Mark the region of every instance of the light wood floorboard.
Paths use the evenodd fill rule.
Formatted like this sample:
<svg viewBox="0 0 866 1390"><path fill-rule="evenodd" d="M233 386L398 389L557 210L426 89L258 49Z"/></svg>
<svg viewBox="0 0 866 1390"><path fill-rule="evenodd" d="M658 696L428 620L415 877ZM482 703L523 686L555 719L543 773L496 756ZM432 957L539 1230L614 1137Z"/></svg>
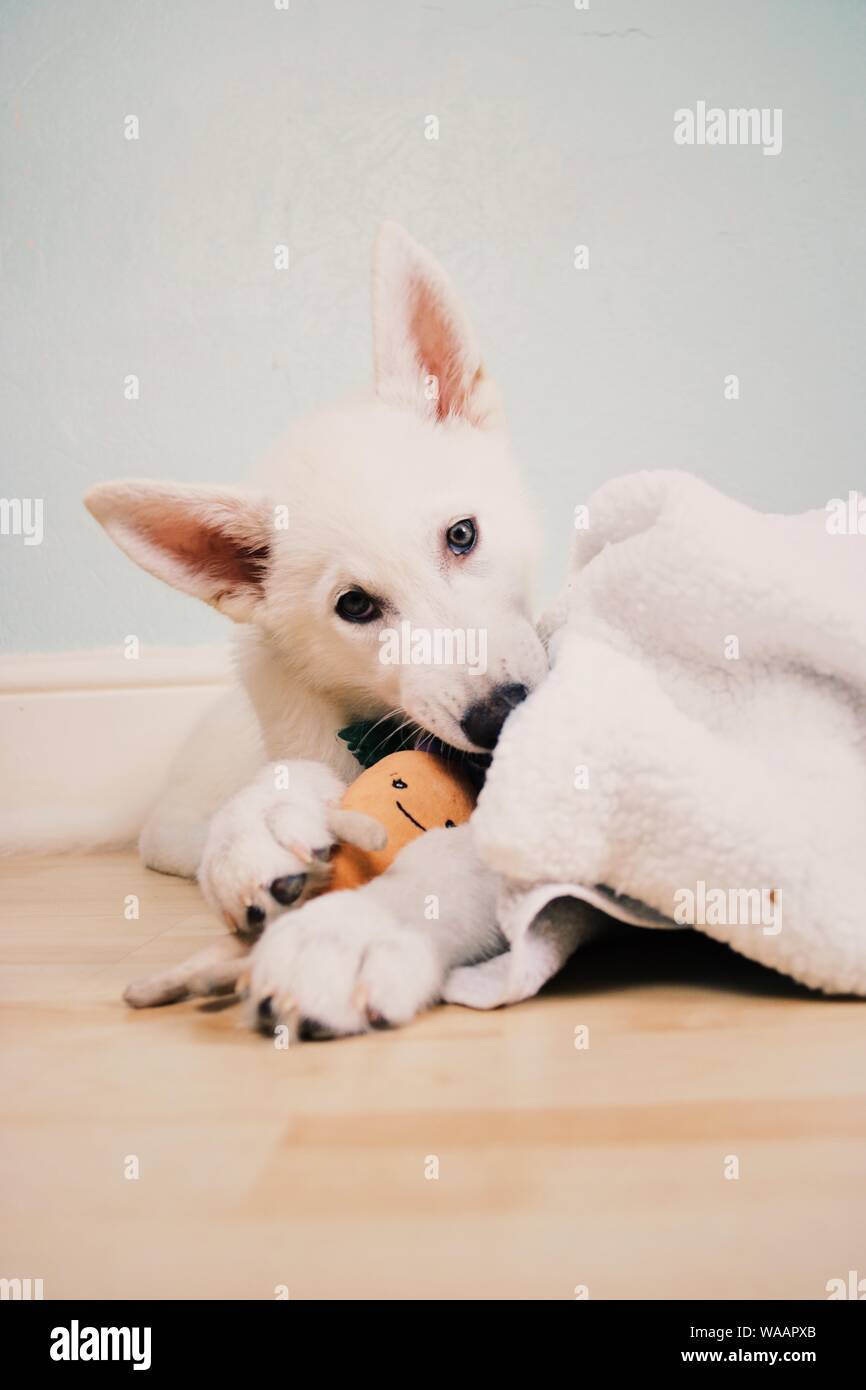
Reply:
<svg viewBox="0 0 866 1390"><path fill-rule="evenodd" d="M866 1004L820 999L691 933L632 932L586 950L539 999L493 1014L440 1007L403 1031L281 1050L242 1027L239 1008L189 1003L135 1014L119 998L128 979L182 958L221 928L205 914L195 886L145 871L130 854L0 861L3 1027L2 1276L43 1278L46 1297L272 1298L282 1284L293 1298L572 1298L579 1284L594 1298L824 1298L827 1279L866 1272ZM575 1028L589 1027L589 1049L574 1048ZM739 1158L739 1180L724 1178L728 1155ZM139 898L138 920L123 915L129 894ZM140 1163L139 1180L124 1178L128 1155ZM430 1156L438 1158L439 1180L425 1178Z"/></svg>

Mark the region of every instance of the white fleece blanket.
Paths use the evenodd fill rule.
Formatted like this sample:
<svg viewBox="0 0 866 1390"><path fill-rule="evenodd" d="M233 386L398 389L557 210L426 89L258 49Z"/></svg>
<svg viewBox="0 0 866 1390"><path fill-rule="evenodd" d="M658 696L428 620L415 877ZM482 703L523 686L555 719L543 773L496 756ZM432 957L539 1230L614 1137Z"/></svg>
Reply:
<svg viewBox="0 0 866 1390"><path fill-rule="evenodd" d="M577 532L569 583L553 615L552 671L544 685L508 720L472 824L483 859L507 876L500 917L513 950L496 965L476 967L475 999L465 977L452 996L489 1006L533 993L585 936L590 915L578 904L553 903L564 896L600 904L612 915L646 927L688 925L807 985L827 992L866 994L866 535L854 534L839 508L796 516L760 515L685 473L655 472L624 477L602 487L589 502L589 527Z"/></svg>

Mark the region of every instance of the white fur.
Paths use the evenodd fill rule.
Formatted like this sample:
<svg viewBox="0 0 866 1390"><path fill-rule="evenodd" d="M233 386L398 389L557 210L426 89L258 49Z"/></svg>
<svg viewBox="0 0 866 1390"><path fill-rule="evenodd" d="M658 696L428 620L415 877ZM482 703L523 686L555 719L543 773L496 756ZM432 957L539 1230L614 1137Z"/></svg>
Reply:
<svg viewBox="0 0 866 1390"><path fill-rule="evenodd" d="M460 726L467 709L501 683L535 687L546 671L546 657L531 620L530 575L536 535L503 432L497 390L484 372L472 329L440 266L399 227L383 226L374 257L375 389L369 395L301 424L262 466L251 491L142 482L107 483L89 494L86 504L120 546L150 573L212 605L241 625L237 650L241 691L215 710L189 743L141 837L142 854L151 868L198 877L207 901L231 928L244 931L249 908L280 924L263 941L253 966L254 988L309 1003L329 1032L357 1031L366 1018L353 993L362 976L375 1013L399 1023L440 993L446 968L477 958L478 926L455 903L447 932L466 939L441 954L442 929L406 932L390 885L404 882L401 869L360 893L309 903L288 921L268 888L277 878L303 873L308 855L334 842L333 805L358 769L336 732L354 720L396 713L458 748L478 752ZM379 631L408 620L414 628L486 631L486 673L455 665L386 665L380 661ZM349 625L334 612L339 595L357 585L383 602L382 621ZM423 863L430 893L442 892L451 872L450 849L431 836L432 845L410 861ZM443 542L449 524L475 517L480 541L469 555L456 557ZM133 1002L158 1002L154 986ZM282 785L273 764L287 765L287 786ZM321 962L326 940L334 977ZM327 933L315 937L313 922L327 922ZM166 987L177 997L177 972Z"/></svg>

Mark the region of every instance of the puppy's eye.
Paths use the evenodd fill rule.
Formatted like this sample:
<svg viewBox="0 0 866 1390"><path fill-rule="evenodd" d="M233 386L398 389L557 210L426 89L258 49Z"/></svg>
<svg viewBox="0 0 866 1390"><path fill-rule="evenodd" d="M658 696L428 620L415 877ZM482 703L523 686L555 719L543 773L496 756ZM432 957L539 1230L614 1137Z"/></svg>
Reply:
<svg viewBox="0 0 866 1390"><path fill-rule="evenodd" d="M393 788L402 790L407 788L407 785L405 781L399 778L392 779L392 786Z"/></svg>
<svg viewBox="0 0 866 1390"><path fill-rule="evenodd" d="M477 528L473 519L467 518L452 524L446 532L446 540L449 548L455 555L463 555L468 553L474 548L477 538Z"/></svg>
<svg viewBox="0 0 866 1390"><path fill-rule="evenodd" d="M381 616L381 609L376 601L361 588L353 588L340 595L335 606L335 612L345 621L355 623L368 623Z"/></svg>

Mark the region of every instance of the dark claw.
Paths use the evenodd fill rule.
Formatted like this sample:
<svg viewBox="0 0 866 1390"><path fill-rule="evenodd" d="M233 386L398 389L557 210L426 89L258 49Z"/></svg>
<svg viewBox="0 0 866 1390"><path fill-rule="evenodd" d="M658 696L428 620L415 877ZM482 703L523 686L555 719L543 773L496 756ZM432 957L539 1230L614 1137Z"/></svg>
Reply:
<svg viewBox="0 0 866 1390"><path fill-rule="evenodd" d="M298 1029L298 1038L302 1041L309 1041L318 1040L330 1037L330 1032L326 1026L314 1019L309 1018L305 1018L300 1021Z"/></svg>
<svg viewBox="0 0 866 1390"><path fill-rule="evenodd" d="M265 911L256 905L250 905L246 911L246 918L247 926L252 929L258 928L265 920Z"/></svg>
<svg viewBox="0 0 866 1390"><path fill-rule="evenodd" d="M257 1007L257 1018L259 1026L266 1028L274 1024L274 1016L272 1006L272 997L267 997L260 1000Z"/></svg>
<svg viewBox="0 0 866 1390"><path fill-rule="evenodd" d="M373 1009L368 1008L366 1012L368 1021L372 1029L377 1030L388 1030L391 1026L389 1020Z"/></svg>
<svg viewBox="0 0 866 1390"><path fill-rule="evenodd" d="M297 900L303 892L306 881L306 874L289 875L276 879L270 884L270 892L277 902L284 906L289 906Z"/></svg>

